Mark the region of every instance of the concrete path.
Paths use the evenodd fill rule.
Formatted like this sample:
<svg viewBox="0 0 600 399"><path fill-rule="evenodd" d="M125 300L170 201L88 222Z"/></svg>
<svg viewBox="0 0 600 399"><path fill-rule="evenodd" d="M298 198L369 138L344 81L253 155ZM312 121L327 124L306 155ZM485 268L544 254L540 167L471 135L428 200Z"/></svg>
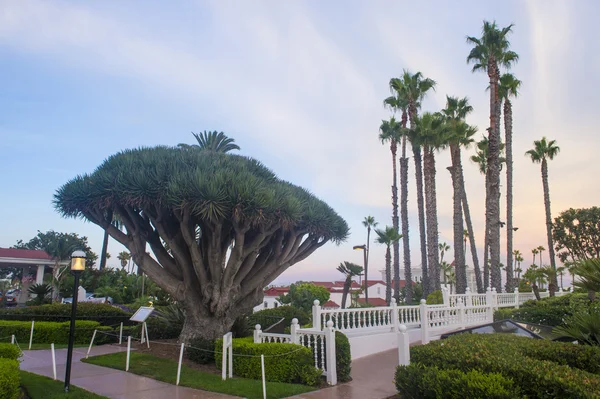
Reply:
<svg viewBox="0 0 600 399"><path fill-rule="evenodd" d="M397 393L393 380L396 367L398 364L398 353L397 349L391 350L368 356L356 360L352 362L352 368L351 372L353 380L349 383L337 385L337 386L296 396L293 398L302 399L382 399L390 397Z"/></svg>
<svg viewBox="0 0 600 399"><path fill-rule="evenodd" d="M231 399L237 397L173 385L122 371L81 362L80 359L85 357L86 348L74 348L71 378L71 384L103 396L115 399L162 399L166 398L173 399ZM46 376L53 378L51 351L47 350L26 351L23 352L22 370ZM57 379L64 381L67 349L56 350ZM110 345L104 345L97 347L93 347L90 356L100 355L124 351L126 349Z"/></svg>

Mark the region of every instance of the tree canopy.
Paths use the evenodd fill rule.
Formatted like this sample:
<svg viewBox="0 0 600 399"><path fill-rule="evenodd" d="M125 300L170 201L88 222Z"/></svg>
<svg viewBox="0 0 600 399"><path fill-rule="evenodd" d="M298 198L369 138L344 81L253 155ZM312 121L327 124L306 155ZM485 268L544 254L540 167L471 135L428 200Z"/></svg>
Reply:
<svg viewBox="0 0 600 399"><path fill-rule="evenodd" d="M600 207L590 207L592 208L570 209L562 212L554 220L552 234L559 259L563 262L575 262L593 258L600 258Z"/></svg>
<svg viewBox="0 0 600 399"><path fill-rule="evenodd" d="M282 296L278 300L283 304L289 304L302 309L310 314L315 299L319 300L321 305L324 305L330 298L330 292L325 287L319 286L309 282L299 282L290 285L290 289L288 295Z"/></svg>

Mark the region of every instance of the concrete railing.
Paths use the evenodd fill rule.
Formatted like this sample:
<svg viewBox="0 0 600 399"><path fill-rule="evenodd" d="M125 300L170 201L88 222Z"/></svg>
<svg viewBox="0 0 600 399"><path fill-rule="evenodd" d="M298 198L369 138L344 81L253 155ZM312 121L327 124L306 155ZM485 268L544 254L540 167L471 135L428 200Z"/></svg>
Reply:
<svg viewBox="0 0 600 399"><path fill-rule="evenodd" d="M485 306L489 305L495 308L510 307L518 307L527 301L536 299L534 293L520 293L516 287L514 293L497 293L495 289L488 287L485 294L472 294L467 286L466 294L450 294L448 288L442 288L442 293L444 305L452 307L456 307L460 303L466 306ZM561 289L554 294L560 296L570 293ZM545 298L549 297L549 292L540 292L540 297Z"/></svg>

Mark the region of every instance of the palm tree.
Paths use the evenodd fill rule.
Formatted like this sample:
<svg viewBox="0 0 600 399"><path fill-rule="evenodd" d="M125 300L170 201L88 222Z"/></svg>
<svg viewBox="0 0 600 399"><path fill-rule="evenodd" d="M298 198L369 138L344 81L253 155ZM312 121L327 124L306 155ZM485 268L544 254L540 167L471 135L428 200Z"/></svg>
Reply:
<svg viewBox="0 0 600 399"><path fill-rule="evenodd" d="M391 303L392 294L391 259L391 249L390 249L394 242L396 242L402 238L402 235L397 232L393 227L386 226L385 230L377 229L375 231L378 236L376 240L377 243L386 245L386 253L385 257L386 265L386 300L389 306Z"/></svg>
<svg viewBox="0 0 600 399"><path fill-rule="evenodd" d="M186 150L197 149L223 153L227 153L234 150L240 150L240 147L236 144L234 139L228 137L222 132L214 131L210 132L205 131L199 134L191 132L199 144L195 145L190 145L182 143L177 146Z"/></svg>
<svg viewBox="0 0 600 399"><path fill-rule="evenodd" d="M531 158L533 163L541 163L541 169L544 197L546 221L546 227L549 251L550 263L553 273L549 287L550 295L553 296L556 288L556 265L552 234L552 224L548 176L548 160L553 160L555 156L559 153L560 149L557 145L555 140L548 141L545 136L540 140L534 141L534 148L525 153Z"/></svg>
<svg viewBox="0 0 600 399"><path fill-rule="evenodd" d="M341 308L345 309L346 300L351 287L352 282L352 278L361 275L363 271L363 267L350 262L345 261L341 263L337 268L338 271L345 275L345 281L343 289L342 301Z"/></svg>
<svg viewBox="0 0 600 399"><path fill-rule="evenodd" d="M438 246L440 253L440 263L441 265L444 261L443 259L446 252L450 250L452 248L445 242L441 243L439 243Z"/></svg>
<svg viewBox="0 0 600 399"><path fill-rule="evenodd" d="M390 81L390 88L401 94L401 98L406 101L410 123L410 127L413 131L416 126L416 121L418 117L418 110L424 97L429 90L435 90L436 81L428 78L425 78L421 72L413 74L406 70L404 70L401 78L395 78ZM428 291L429 284L428 265L428 257L426 233L425 210L423 188L423 167L421 149L420 143L411 140L411 144L415 166L415 171L417 194L417 200L419 224L422 273L423 293L425 296L431 291ZM407 201L407 197L402 197L402 202ZM437 246L433 248L437 255ZM406 170L408 170L408 163L406 162ZM405 263L406 261L406 252L405 254Z"/></svg>
<svg viewBox="0 0 600 399"><path fill-rule="evenodd" d="M123 251L118 254L117 259L119 259L122 267L124 270L128 263L131 258L131 254L130 253L126 251Z"/></svg>
<svg viewBox="0 0 600 399"><path fill-rule="evenodd" d="M365 264L364 270L365 284L365 302L368 306L368 267L370 248L370 235L371 229L376 227L378 224L373 216L366 216L362 222L363 226L367 228L367 238Z"/></svg>
<svg viewBox="0 0 600 399"><path fill-rule="evenodd" d="M447 141L448 129L442 114L438 113L434 114L427 112L420 117L416 119L415 127L413 133L414 138L423 148L424 157L423 162L426 214L427 240L427 260L429 272L429 285L426 291L430 293L441 288L440 272L438 246L439 235L438 230L437 209L436 186L435 151L444 147Z"/></svg>
<svg viewBox="0 0 600 399"><path fill-rule="evenodd" d="M532 267L531 267L523 273L523 276L524 280L530 284L537 300L541 299L539 292L539 288L537 284L539 279L540 279L540 272L537 268L532 265Z"/></svg>
<svg viewBox="0 0 600 399"><path fill-rule="evenodd" d="M393 177L392 182L392 202L393 208L392 219L394 230L395 228L397 232L399 228L398 205L397 184L397 171L396 167L397 145L402 135L401 132L401 124L396 121L394 117L391 117L389 121L382 121L379 138L383 144L389 141L390 143L390 149L392 156L392 163L393 165L392 172ZM399 286L400 274L399 249L399 242L395 242L393 246L393 255L394 285L395 300L398 301L400 288Z"/></svg>
<svg viewBox="0 0 600 399"><path fill-rule="evenodd" d="M462 239L465 232L463 222L463 212L467 221L467 233L472 227L465 188L461 156L461 146L468 147L473 141L472 136L476 133L476 129L463 122L467 115L472 112L472 106L470 106L466 97L461 99L454 97L447 96L446 108L442 111L445 117L449 130L448 142L449 142L452 166L447 168L451 174L453 186L453 227L455 247L455 269L457 280L457 293L464 293L467 286L466 265L465 254L466 248L460 248L463 244ZM474 238L474 234L470 234L472 246L473 259L478 291L481 289L481 277ZM464 245L466 246L466 236Z"/></svg>
<svg viewBox="0 0 600 399"><path fill-rule="evenodd" d="M466 62L474 64L472 72L483 71L487 73L489 79L490 97L490 126L488 130L489 145L488 146L486 180L486 215L485 232L488 237L485 244L489 245L492 275L492 285L500 292L501 278L498 266L500 262L500 169L500 144L499 121L500 106L501 102L498 95L499 71L499 65L508 68L519 59L515 52L509 50L510 44L508 36L512 31L512 24L504 28L500 28L493 22L484 21L481 38L467 37L467 42L473 45Z"/></svg>
<svg viewBox="0 0 600 399"><path fill-rule="evenodd" d="M543 267L542 256L542 252L546 250L543 246L539 245L537 248L539 255L539 266L542 267Z"/></svg>
<svg viewBox="0 0 600 399"><path fill-rule="evenodd" d="M589 259L583 260L574 265L573 273L579 275L579 280L573 283L575 287L582 288L587 290L590 301L594 301L597 292L600 292L600 258L593 258Z"/></svg>
<svg viewBox="0 0 600 399"><path fill-rule="evenodd" d="M512 137L512 108L511 97L517 97L522 82L509 73L504 73L499 80L498 93L500 101L504 100L504 119L506 151L506 199L507 203L506 207L507 241L507 269L506 267L507 279L506 289L508 293L513 291L512 277L513 245L513 197L512 193L513 185Z"/></svg>
<svg viewBox="0 0 600 399"><path fill-rule="evenodd" d="M401 230L403 237L403 263L406 283L404 293L406 303L412 302L413 293L412 280L412 273L409 238L408 201L408 169L409 161L406 155L406 146L407 136L405 133L407 127L408 111L409 104L407 91L401 79L393 80L390 81L390 90L394 95L384 100L384 105L395 111L401 111L402 142L400 164L400 185L401 189L400 200L401 226ZM399 297L400 292L395 292L397 300Z"/></svg>
<svg viewBox="0 0 600 399"><path fill-rule="evenodd" d="M47 248L45 250L51 257L54 262L53 268L51 290L50 294L52 303L54 300L54 285L58 286L61 278L68 267L63 264L70 259L73 252L79 248L74 243L70 242L66 236L61 235Z"/></svg>
<svg viewBox="0 0 600 399"><path fill-rule="evenodd" d="M557 267L557 272L559 276L560 274L560 288L562 291L563 287L563 278L564 272L565 272L567 268L564 266L560 266L562 267Z"/></svg>
<svg viewBox="0 0 600 399"><path fill-rule="evenodd" d="M440 261L440 266L443 276L444 284L450 284L450 292L452 292L452 287L454 282L455 283L456 282L454 269L451 264L448 263L443 261Z"/></svg>
<svg viewBox="0 0 600 399"><path fill-rule="evenodd" d="M538 248L534 248L531 250L533 257L533 259L532 264L535 265L535 260L536 256L539 252Z"/></svg>

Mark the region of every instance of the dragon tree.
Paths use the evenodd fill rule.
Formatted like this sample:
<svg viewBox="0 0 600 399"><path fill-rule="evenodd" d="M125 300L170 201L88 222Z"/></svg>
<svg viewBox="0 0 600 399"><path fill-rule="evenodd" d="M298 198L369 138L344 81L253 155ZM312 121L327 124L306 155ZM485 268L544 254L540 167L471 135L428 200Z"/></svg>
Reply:
<svg viewBox="0 0 600 399"><path fill-rule="evenodd" d="M186 317L180 340L187 342L195 338L215 339L229 331L237 318L247 313L263 300L263 289L291 266L305 259L328 241L339 243L346 239L349 231L347 223L329 206L304 189L282 180L257 160L242 156L209 151L191 151L179 148L161 146L121 151L104 161L93 173L77 176L56 191L53 204L62 216L85 219L103 228L112 237L128 249L139 268L184 307ZM111 224L115 215L122 221L123 231Z"/></svg>

